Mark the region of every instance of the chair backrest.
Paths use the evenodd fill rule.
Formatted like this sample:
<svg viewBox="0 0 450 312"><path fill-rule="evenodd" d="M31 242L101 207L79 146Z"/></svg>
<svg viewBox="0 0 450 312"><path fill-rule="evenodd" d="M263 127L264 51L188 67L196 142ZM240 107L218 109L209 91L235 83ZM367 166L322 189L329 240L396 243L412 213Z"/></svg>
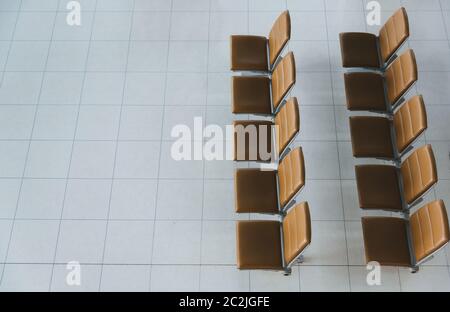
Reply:
<svg viewBox="0 0 450 312"><path fill-rule="evenodd" d="M279 191L279 195L280 207L283 208L298 192L305 184L305 168L303 152L301 147L298 147L289 152L281 161L278 167Z"/></svg>
<svg viewBox="0 0 450 312"><path fill-rule="evenodd" d="M427 117L422 95L416 95L403 104L399 110L394 114L393 123L395 129L397 150L401 153L427 129Z"/></svg>
<svg viewBox="0 0 450 312"><path fill-rule="evenodd" d="M300 118L299 111L298 102L296 97L291 97L286 103L279 111L275 117L275 124L277 127L277 133L276 137L278 144L278 154L280 155L299 132L300 128Z"/></svg>
<svg viewBox="0 0 450 312"><path fill-rule="evenodd" d="M410 224L415 257L417 263L429 256L442 247L450 240L449 230L449 226L447 214L443 200L437 200L427 204L411 215L410 220Z"/></svg>
<svg viewBox="0 0 450 312"><path fill-rule="evenodd" d="M308 202L302 202L293 207L287 214L283 221L283 235L284 257L285 264L287 265L300 255L305 248L311 243L311 220Z"/></svg>
<svg viewBox="0 0 450 312"><path fill-rule="evenodd" d="M273 65L279 56L285 46L290 39L291 35L291 23L289 11L286 10L277 18L273 25L269 34L268 47L269 45L269 61L271 66Z"/></svg>
<svg viewBox="0 0 450 312"><path fill-rule="evenodd" d="M405 198L408 204L412 203L432 187L438 181L435 158L430 144L421 147L416 150L405 160L401 166L401 172Z"/></svg>
<svg viewBox="0 0 450 312"><path fill-rule="evenodd" d="M382 62L386 63L394 54L407 39L409 36L409 26L408 17L405 8L402 7L395 12L386 22L382 27L379 32L379 45L381 56Z"/></svg>
<svg viewBox="0 0 450 312"><path fill-rule="evenodd" d="M271 81L272 91L272 103L275 110L278 107L287 93L296 82L296 72L294 54L290 52L278 63L273 72Z"/></svg>
<svg viewBox="0 0 450 312"><path fill-rule="evenodd" d="M388 67L385 72L385 79L386 83L387 93L388 102L392 105L403 96L406 91L416 82L418 78L418 74L416 61L415 56L413 50L408 49L391 63Z"/></svg>

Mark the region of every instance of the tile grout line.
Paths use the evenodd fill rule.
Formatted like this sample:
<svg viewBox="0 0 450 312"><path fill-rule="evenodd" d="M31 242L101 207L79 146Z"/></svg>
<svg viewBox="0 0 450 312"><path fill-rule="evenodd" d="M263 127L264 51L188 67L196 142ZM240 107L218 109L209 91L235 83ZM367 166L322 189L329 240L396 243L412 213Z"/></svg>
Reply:
<svg viewBox="0 0 450 312"><path fill-rule="evenodd" d="M30 133L30 137L28 141L28 146L26 154L25 159L20 185L17 197L17 200L10 232L10 234L5 254L5 263L8 258L15 226L16 218L20 201L20 199L23 187L25 174L30 156L30 152L33 139L32 139L37 117L40 99L42 92L45 76L47 66L49 58L51 46L52 41L48 41L47 53L43 69L41 72L41 79L39 92L36 103L35 108L32 125ZM17 18L12 37L11 47L13 44L20 13L18 13ZM57 15L55 12L52 27L51 38L53 38L54 31L56 23ZM6 265L4 265L2 269L0 280L0 287L2 286ZM21 0L19 8L22 8L23 1ZM8 52L7 61L10 55L11 49ZM5 63L5 67L8 65ZM51 282L49 281L49 287ZM3 84L3 77L2 82Z"/></svg>
<svg viewBox="0 0 450 312"><path fill-rule="evenodd" d="M73 153L75 145L79 119L81 107L82 97L83 92L87 74L84 71L82 82L81 89L80 93L77 108L78 106L76 117L74 133L73 134L69 161L67 171L67 175L65 179L66 180L63 197L57 236L55 244L55 249L53 259L53 263L48 290L50 292L52 286L56 260L61 231L62 224L64 219L63 218L64 210L66 202L68 185L71 180L70 177L70 171L72 163L73 157ZM95 21L96 13L94 12L92 21L90 38L86 55L84 67L86 71L87 70L90 48L91 50L92 35ZM97 5L98 0L95 0L95 8ZM58 1L58 6L60 3Z"/></svg>
<svg viewBox="0 0 450 312"><path fill-rule="evenodd" d="M330 71L329 76L332 88L331 89L332 98L333 104L335 133L338 165L339 167L340 193L343 217L344 221L343 222L345 243L347 263L348 266L350 263L348 247L347 230L345 218L345 210L343 194L341 160L338 141L337 126L336 106L335 105L333 82L331 55L330 41L328 27L328 17L326 7L324 11L325 21L325 26L327 39L328 55L328 59L329 67ZM350 269L351 268L347 267L348 281L349 291L351 292L352 289L351 284L350 273ZM326 4L325 0L324 1L324 7ZM365 16L364 11L363 12L363 16Z"/></svg>
<svg viewBox="0 0 450 312"><path fill-rule="evenodd" d="M11 225L10 233L4 258L4 262L8 261L7 260L9 250L12 238L15 219L17 213L20 197L21 190L23 185L23 177L25 174L26 164L31 143L30 141L26 155L25 161L23 167L24 165L22 172L22 176L17 197L16 205ZM5 61L4 68L6 68L12 48L14 40L14 36L16 31L20 13L20 9L22 6L22 0L20 0L19 6L19 10L17 13L15 22L13 30L11 36L11 40ZM2 285L4 273L5 272L6 264L0 269L0 290ZM5 73L3 72L1 77L0 84L0 90L3 86L4 78ZM37 102L35 107L35 111L34 113L36 117L37 111ZM29 141L32 137L32 131L31 130ZM43 80L43 77L40 78ZM42 80L41 83L42 85Z"/></svg>
<svg viewBox="0 0 450 312"><path fill-rule="evenodd" d="M101 290L103 273L105 256L107 244L107 239L109 230L110 220L111 205L114 185L115 173L116 175L117 156L119 152L120 134L121 127L122 121L123 108L125 99L125 89L127 81L127 72L125 71L123 79L122 90L122 95L119 113L118 119L119 121L116 135L115 146L114 158L113 165L112 177L109 196L106 223L106 229L103 244L102 260L102 264L100 269L100 273L98 289L99 293ZM131 11L130 24L130 28L128 38L127 55L125 65L125 69L128 68L128 64L130 56L131 38L132 37L134 14L135 10L134 9L136 0L132 0L132 4L133 10Z"/></svg>
<svg viewBox="0 0 450 312"><path fill-rule="evenodd" d="M198 291L201 291L201 276L202 266L203 260L202 262L203 242L203 229L204 231L203 221L205 205L205 184L206 168L205 161L202 156L202 200L200 228L200 259L199 274ZM208 103L209 95L208 97L209 91L208 93L209 85L209 65L210 49L211 25L211 6L212 6L210 1L208 1L209 8L208 13L208 39L206 59L206 91L204 109L205 109L204 116L207 121L207 111Z"/></svg>
<svg viewBox="0 0 450 312"><path fill-rule="evenodd" d="M157 179L155 195L155 206L153 228L153 232L151 252L151 265L153 266L154 251L156 228L156 218L158 207L157 202L158 204L159 190L160 185L161 165L162 154L163 142L164 123L166 108L166 103L167 97L166 97L168 81L169 71L169 58L171 43L170 39L171 35L172 28L173 4L173 0L171 0L171 9L169 15L169 25L168 34L169 38L166 58L165 63L165 79L163 99L164 107L162 111L161 122L159 151L158 162L157 175ZM153 267L151 267L149 279L149 285L148 289L151 293L152 289L151 284L152 279Z"/></svg>

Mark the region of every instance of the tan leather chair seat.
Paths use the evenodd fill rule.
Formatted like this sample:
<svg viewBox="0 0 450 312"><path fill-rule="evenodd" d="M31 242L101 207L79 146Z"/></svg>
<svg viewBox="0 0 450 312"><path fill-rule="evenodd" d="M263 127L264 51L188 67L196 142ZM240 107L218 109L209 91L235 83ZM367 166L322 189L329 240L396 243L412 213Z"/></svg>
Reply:
<svg viewBox="0 0 450 312"><path fill-rule="evenodd" d="M360 207L363 209L382 209L398 211L403 210L401 199L400 191L398 183L398 177L397 170L394 166L384 165L359 165L355 167Z"/></svg>
<svg viewBox="0 0 450 312"><path fill-rule="evenodd" d="M247 121L239 120L233 122L233 126L235 130L238 128L236 127L242 126L244 130L247 127L253 127L256 131L256 139L250 139L250 131L245 133L245 142L241 143L244 136L239 136L239 132L235 131L234 136L234 161L263 161L268 162L272 161L273 155L273 150L272 127L274 123L270 121ZM260 136L266 135L266 148L260 145ZM264 153L271 153L270 158L266 159L263 159ZM255 151L256 155L251 152Z"/></svg>
<svg viewBox="0 0 450 312"><path fill-rule="evenodd" d="M368 33L362 33L352 32L340 34L340 42L343 67L366 67L380 69L388 63L391 58L406 40L409 36L409 24L407 14L405 8L401 8L392 15L380 29L378 36Z"/></svg>
<svg viewBox="0 0 450 312"><path fill-rule="evenodd" d="M347 108L351 111L356 111L360 110L369 111L386 111L387 107L385 96L383 76L379 74L371 72L354 72L350 73L345 73L344 76L345 90L347 102Z"/></svg>
<svg viewBox="0 0 450 312"><path fill-rule="evenodd" d="M272 108L270 90L270 79L267 77L254 77L232 76L232 112L235 113L260 114L272 114Z"/></svg>
<svg viewBox="0 0 450 312"><path fill-rule="evenodd" d="M248 70L259 71L263 71L267 72L271 70L289 40L291 36L291 24L289 12L286 10L280 14L274 23L269 34L268 38L260 36L248 35L235 35L231 36L231 70L243 71Z"/></svg>
<svg viewBox="0 0 450 312"><path fill-rule="evenodd" d="M350 130L353 154L354 157L373 157L388 158L390 159L394 157L393 145L392 142L390 128L390 123L389 119L382 117L358 116L352 116L350 119Z"/></svg>
<svg viewBox="0 0 450 312"><path fill-rule="evenodd" d="M240 269L269 269L280 270L283 268L281 247L280 224L278 221L258 221L238 221L236 229L237 247L236 245L237 255L237 267Z"/></svg>
<svg viewBox="0 0 450 312"><path fill-rule="evenodd" d="M233 35L231 38L231 70L243 70L266 71L268 70L267 41L268 43L267 37L255 36L237 35Z"/></svg>
<svg viewBox="0 0 450 312"><path fill-rule="evenodd" d="M407 223L404 219L388 217L362 217L362 224L365 250L366 262L377 261L382 265L395 266L408 266L412 265L408 246L407 233Z"/></svg>
<svg viewBox="0 0 450 312"><path fill-rule="evenodd" d="M276 171L263 170L257 169L240 169L235 172L235 209L237 213L252 213L256 212L261 213L274 214L278 214L277 184L276 179Z"/></svg>
<svg viewBox="0 0 450 312"><path fill-rule="evenodd" d="M340 42L341 52L343 67L362 67L377 68L381 67L378 52L377 42L378 40L375 35L368 33L347 32L349 33L341 33L339 38Z"/></svg>

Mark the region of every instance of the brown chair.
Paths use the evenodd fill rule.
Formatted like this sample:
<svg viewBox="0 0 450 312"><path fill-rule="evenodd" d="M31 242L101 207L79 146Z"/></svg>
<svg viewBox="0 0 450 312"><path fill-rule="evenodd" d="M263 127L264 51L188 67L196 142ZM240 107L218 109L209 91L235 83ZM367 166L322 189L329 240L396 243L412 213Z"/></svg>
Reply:
<svg viewBox="0 0 450 312"><path fill-rule="evenodd" d="M232 112L236 114L250 114L273 115L282 105L284 100L296 82L296 72L295 61L293 53L289 52L276 66L271 77L263 76L232 76Z"/></svg>
<svg viewBox="0 0 450 312"><path fill-rule="evenodd" d="M277 19L272 27L268 38L262 36L242 35L234 35L230 37L231 55L231 71L252 71L271 72L278 59L291 36L291 24L289 11L284 11Z"/></svg>
<svg viewBox="0 0 450 312"><path fill-rule="evenodd" d="M301 146L289 152L281 161L277 170L264 170L256 168L244 168L235 170L235 212L240 213L284 214L287 209L295 202L295 197L305 185L305 169L303 152Z"/></svg>
<svg viewBox="0 0 450 312"><path fill-rule="evenodd" d="M402 7L395 12L387 21L380 30L378 36L368 33L349 32L340 34L340 44L343 67L361 67L377 69L384 69L395 56L395 54L407 39L409 36L409 25L406 10Z"/></svg>
<svg viewBox="0 0 450 312"><path fill-rule="evenodd" d="M347 108L352 111L365 111L384 112L391 113L399 103L404 95L416 82L418 78L417 66L415 56L413 51L409 49L393 61L387 68L384 74L373 72L353 72L344 74L345 91L347 102Z"/></svg>
<svg viewBox="0 0 450 312"><path fill-rule="evenodd" d="M295 138L298 134L300 129L300 118L297 98L294 97L289 99L276 115L273 121L257 121L239 120L233 122L234 128L234 161L271 161L273 157L273 144L277 145L276 151L278 158L282 157L289 145ZM273 136L272 127L275 127L275 142Z"/></svg>
<svg viewBox="0 0 450 312"><path fill-rule="evenodd" d="M420 201L422 197L438 180L435 160L431 145L425 145L414 151L399 167L388 165L359 165L355 167L360 208L365 209L378 209L394 211L406 211Z"/></svg>
<svg viewBox="0 0 450 312"><path fill-rule="evenodd" d="M362 217L362 223L365 251L366 262L376 261L382 265L391 266L400 266L411 267L413 272L417 272L419 265L433 257L436 252L444 247L449 242L449 227L447 213L443 200L438 200L429 203L419 209L407 220L402 218L392 217Z"/></svg>
<svg viewBox="0 0 450 312"><path fill-rule="evenodd" d="M260 220L252 221L238 221L236 225L237 253L237 265L238 269L253 269L284 270L285 275L291 274L291 267L296 261L301 262L303 261L302 253L311 242L311 222L308 202L302 202L291 209L281 222L277 221L264 221Z"/></svg>
<svg viewBox="0 0 450 312"><path fill-rule="evenodd" d="M427 119L425 106L421 95L416 95L403 104L394 114L392 121L388 118L384 117L368 116L353 116L349 118L350 122L350 129L353 153L353 157L372 157L400 161L401 157L413 148L411 144L419 138L427 128Z"/></svg>

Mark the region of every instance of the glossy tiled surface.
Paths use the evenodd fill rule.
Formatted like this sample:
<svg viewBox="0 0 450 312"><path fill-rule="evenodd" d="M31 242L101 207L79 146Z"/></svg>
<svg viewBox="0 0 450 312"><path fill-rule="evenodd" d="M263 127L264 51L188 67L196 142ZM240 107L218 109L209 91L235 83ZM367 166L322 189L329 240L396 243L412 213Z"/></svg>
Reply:
<svg viewBox="0 0 450 312"><path fill-rule="evenodd" d="M343 87L338 36L341 31L376 31L377 27L365 25L364 0L82 0L82 27L69 27L65 22L67 0L3 0L0 4L0 290L103 291L117 290L188 291L418 291L450 290L450 249L443 250L414 276L407 269L383 268L381 287L366 285L361 228L355 181ZM194 116L203 116L205 123L224 125L231 123L228 36L233 33L267 35L274 18L287 7L292 11L292 40L289 47L296 55L298 82L292 94L300 99L301 133L295 143L304 147L308 183L298 200L309 200L313 222L313 238L302 265L294 268L291 277L283 277L281 273L261 271L238 271L235 266L235 219L249 216L235 216L232 177L235 165L227 161L201 161L175 162L170 156L172 126L180 123L191 124ZM419 83L413 91L423 93L428 112L429 128L422 142L432 143L437 158L440 181L428 198L443 198L450 207L450 132L448 128L450 113L450 1L446 0L381 1L383 21L400 5L407 7L411 25L411 39L407 44L415 50L419 67ZM82 282L80 286L67 286L68 261L81 262Z"/></svg>

